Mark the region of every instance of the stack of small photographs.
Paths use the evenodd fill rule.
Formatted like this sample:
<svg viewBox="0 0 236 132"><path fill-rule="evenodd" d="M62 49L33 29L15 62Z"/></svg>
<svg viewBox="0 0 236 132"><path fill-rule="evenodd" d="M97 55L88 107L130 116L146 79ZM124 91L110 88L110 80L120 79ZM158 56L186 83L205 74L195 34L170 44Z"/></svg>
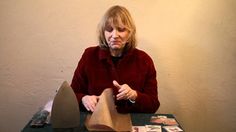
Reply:
<svg viewBox="0 0 236 132"><path fill-rule="evenodd" d="M162 132L162 127L168 132L180 132L184 131L179 127L179 125L175 119L173 118L169 118L166 116L162 116L158 115L160 116L152 116L150 120L151 123L153 123L153 125L137 126L133 126L132 129L133 129L132 132Z"/></svg>
<svg viewBox="0 0 236 132"><path fill-rule="evenodd" d="M176 118L169 118L166 116L162 116L158 115L160 116L152 116L150 122L153 123L157 124L161 124L165 125L162 127L168 132L178 132L183 131L179 126L179 125L175 119Z"/></svg>
<svg viewBox="0 0 236 132"><path fill-rule="evenodd" d="M146 125L144 126L132 126L132 132L162 132L161 125Z"/></svg>

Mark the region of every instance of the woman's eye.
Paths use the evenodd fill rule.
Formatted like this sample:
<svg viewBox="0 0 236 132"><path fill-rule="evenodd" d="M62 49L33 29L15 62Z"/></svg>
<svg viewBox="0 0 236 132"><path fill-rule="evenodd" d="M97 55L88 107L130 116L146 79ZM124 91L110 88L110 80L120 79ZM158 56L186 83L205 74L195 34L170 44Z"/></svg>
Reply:
<svg viewBox="0 0 236 132"><path fill-rule="evenodd" d="M119 27L116 29L120 32L123 32L127 30L125 29L127 28Z"/></svg>
<svg viewBox="0 0 236 132"><path fill-rule="evenodd" d="M106 26L105 29L106 31L111 32L113 31L113 28L110 26Z"/></svg>
<svg viewBox="0 0 236 132"><path fill-rule="evenodd" d="M106 31L111 32L115 29L114 28L111 26L106 26L105 29ZM126 31L126 28L122 27L117 27L116 29L118 32L122 32Z"/></svg>

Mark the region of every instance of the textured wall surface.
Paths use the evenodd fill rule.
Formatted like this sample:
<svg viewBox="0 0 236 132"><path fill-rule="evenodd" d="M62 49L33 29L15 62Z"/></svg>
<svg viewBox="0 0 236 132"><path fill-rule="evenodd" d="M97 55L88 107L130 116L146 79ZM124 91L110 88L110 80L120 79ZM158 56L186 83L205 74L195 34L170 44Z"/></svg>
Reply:
<svg viewBox="0 0 236 132"><path fill-rule="evenodd" d="M119 4L127 7L130 11L136 23L138 39L139 42L138 47L144 50L152 56L158 72L159 92L161 106L157 113L173 113L187 132L210 132L208 131L220 132L224 131L231 132L236 131L236 101L235 103L236 72L235 68L236 62L236 0L177 0L164 0L132 1L122 0L118 1L104 0L89 0L85 1L79 0L49 0L0 0L0 118L0 132L16 132L21 130L26 124L35 112L50 99L54 97L55 91L65 79L70 83L75 68L85 48L93 45L97 45L96 32L96 27L98 22L106 9L115 4Z"/></svg>

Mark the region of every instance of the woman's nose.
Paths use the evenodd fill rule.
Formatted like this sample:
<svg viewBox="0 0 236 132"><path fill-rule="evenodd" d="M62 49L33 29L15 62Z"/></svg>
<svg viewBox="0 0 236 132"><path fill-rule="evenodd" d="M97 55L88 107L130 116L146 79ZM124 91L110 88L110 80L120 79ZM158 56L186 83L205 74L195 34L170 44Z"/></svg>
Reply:
<svg viewBox="0 0 236 132"><path fill-rule="evenodd" d="M119 36L118 33L118 32L115 28L112 32L112 37L115 38Z"/></svg>

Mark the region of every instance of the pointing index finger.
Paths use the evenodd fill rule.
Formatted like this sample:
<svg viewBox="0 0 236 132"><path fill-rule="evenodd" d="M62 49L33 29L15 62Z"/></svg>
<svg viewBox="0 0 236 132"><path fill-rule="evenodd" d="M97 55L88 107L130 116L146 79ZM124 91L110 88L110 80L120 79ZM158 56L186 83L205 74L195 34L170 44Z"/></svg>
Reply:
<svg viewBox="0 0 236 132"><path fill-rule="evenodd" d="M113 85L119 89L121 88L121 85L115 80L113 80Z"/></svg>

